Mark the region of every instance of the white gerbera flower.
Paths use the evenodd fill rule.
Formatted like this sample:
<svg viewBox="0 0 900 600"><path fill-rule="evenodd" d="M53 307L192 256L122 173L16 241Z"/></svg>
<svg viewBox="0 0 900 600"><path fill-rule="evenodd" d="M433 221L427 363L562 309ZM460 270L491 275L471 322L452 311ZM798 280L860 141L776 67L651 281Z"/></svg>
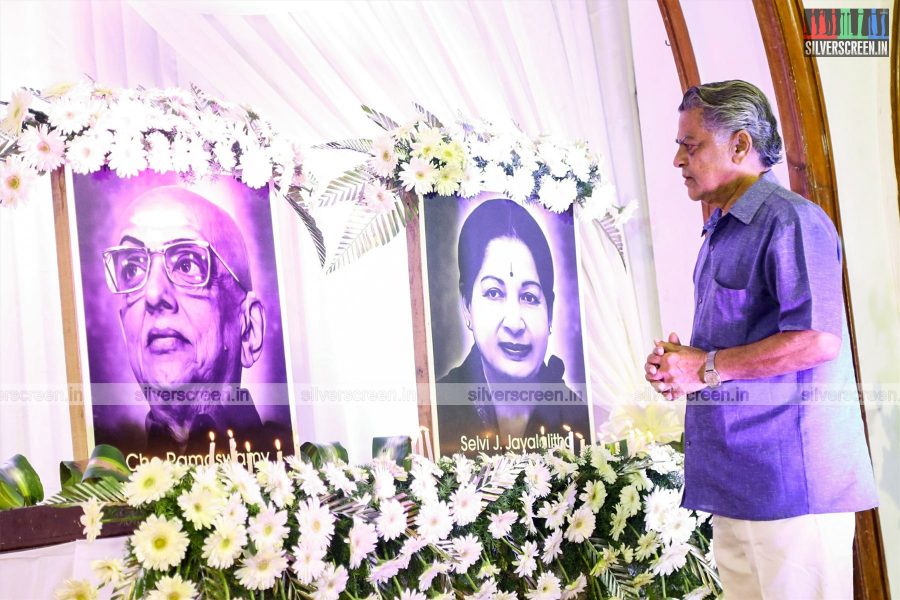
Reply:
<svg viewBox="0 0 900 600"><path fill-rule="evenodd" d="M158 581L154 590L149 593L148 600L192 600L197 597L197 590L196 586L192 581L183 579L178 573L173 576L164 576Z"/></svg>
<svg viewBox="0 0 900 600"><path fill-rule="evenodd" d="M256 515L249 518L248 535L258 549L280 549L289 532L287 525L287 512L279 511L272 506L267 505Z"/></svg>
<svg viewBox="0 0 900 600"><path fill-rule="evenodd" d="M413 590L409 590L408 588L404 588L400 593L399 600L427 600L427 596L423 593Z"/></svg>
<svg viewBox="0 0 900 600"><path fill-rule="evenodd" d="M179 564L184 557L189 541L182 528L182 522L176 518L172 519L151 515L140 525L131 538L135 556L145 568L150 569L164 570Z"/></svg>
<svg viewBox="0 0 900 600"><path fill-rule="evenodd" d="M7 207L15 207L20 202L28 197L31 187L37 176L33 169L24 164L21 156L13 155L0 162L0 205Z"/></svg>
<svg viewBox="0 0 900 600"><path fill-rule="evenodd" d="M362 562L365 557L375 549L378 537L374 526L358 517L353 517L353 524L347 540L350 550L350 559L349 564L350 568L357 568Z"/></svg>
<svg viewBox="0 0 900 600"><path fill-rule="evenodd" d="M536 543L532 541L526 541L522 547L522 551L513 563L516 567L515 574L521 577L528 577L533 573L537 566L536 558L538 551Z"/></svg>
<svg viewBox="0 0 900 600"><path fill-rule="evenodd" d="M379 506L380 513L376 520L376 524L379 535L385 540L391 540L401 535L407 526L406 512L402 504L397 499L389 499L381 502Z"/></svg>
<svg viewBox="0 0 900 600"><path fill-rule="evenodd" d="M392 176L397 165L398 159L395 149L395 144L393 138L389 135L375 139L372 146L372 157L369 161L369 165L376 174L383 178L388 178Z"/></svg>
<svg viewBox="0 0 900 600"><path fill-rule="evenodd" d="M461 486L452 494L451 501L453 514L453 518L457 525L463 526L474 522L480 514L482 507L482 494L471 484L466 484Z"/></svg>
<svg viewBox="0 0 900 600"><path fill-rule="evenodd" d="M644 504L644 517L646 526L648 529L662 532L666 518L669 513L679 508L681 493L675 490L665 489L657 489L646 497Z"/></svg>
<svg viewBox="0 0 900 600"><path fill-rule="evenodd" d="M522 504L522 516L519 520L529 532L533 533L537 532L534 522L533 506L535 499L535 497L526 492L522 492L520 496L520 501Z"/></svg>
<svg viewBox="0 0 900 600"><path fill-rule="evenodd" d="M493 595L492 600L518 600L519 597L513 592L502 591L498 591Z"/></svg>
<svg viewBox="0 0 900 600"><path fill-rule="evenodd" d="M146 168L147 164L145 155L142 144L141 139L137 137L126 137L119 135L115 137L110 149L108 160L109 167L115 171L118 177L123 178L128 178L136 175Z"/></svg>
<svg viewBox="0 0 900 600"><path fill-rule="evenodd" d="M500 568L493 564L489 562L483 563L476 576L479 579L493 578L500 574L501 572Z"/></svg>
<svg viewBox="0 0 900 600"><path fill-rule="evenodd" d="M80 518L80 522L84 527L83 531L88 542L95 540L100 535L102 526L102 507L96 498L91 498L90 500L82 504L83 514Z"/></svg>
<svg viewBox="0 0 900 600"><path fill-rule="evenodd" d="M590 174L591 163L586 152L584 147L573 147L566 153L566 161L574 176L581 181L587 181Z"/></svg>
<svg viewBox="0 0 900 600"><path fill-rule="evenodd" d="M465 198L469 198L479 193L483 190L482 182L478 170L473 163L468 163L463 169L460 181L460 189L459 194Z"/></svg>
<svg viewBox="0 0 900 600"><path fill-rule="evenodd" d="M147 136L149 147L147 154L147 159L148 167L158 173L165 173L173 169L171 144L166 136L158 131L156 131Z"/></svg>
<svg viewBox="0 0 900 600"><path fill-rule="evenodd" d="M95 600L98 596L98 590L87 580L66 579L56 590L54 596L58 600Z"/></svg>
<svg viewBox="0 0 900 600"><path fill-rule="evenodd" d="M546 564L550 564L561 552L561 545L563 537L563 531L561 528L555 530L546 538L543 551L540 559Z"/></svg>
<svg viewBox="0 0 900 600"><path fill-rule="evenodd" d="M313 600L337 600L346 587L348 579L348 573L346 569L343 565L337 566L330 564L325 566L325 569L315 584L316 588L312 595Z"/></svg>
<svg viewBox="0 0 900 600"><path fill-rule="evenodd" d="M690 511L679 507L669 512L665 520L661 535L665 544L678 544L685 543L689 540L697 525L696 519L691 515Z"/></svg>
<svg viewBox="0 0 900 600"><path fill-rule="evenodd" d="M28 113L28 109L33 99L31 92L24 89L19 89L14 92L8 105L6 115L0 123L0 130L10 135L15 136L21 132L22 125Z"/></svg>
<svg viewBox="0 0 900 600"><path fill-rule="evenodd" d="M446 538L452 529L453 523L448 505L442 501L429 501L422 504L416 519L416 524L419 535L431 543L436 543Z"/></svg>
<svg viewBox="0 0 900 600"><path fill-rule="evenodd" d="M450 196L456 194L459 190L459 184L464 172L457 165L449 165L442 168L438 169L435 181L435 190L439 196Z"/></svg>
<svg viewBox="0 0 900 600"><path fill-rule="evenodd" d="M213 155L223 171L230 171L236 166L237 162L233 148L235 142L231 139L224 140L218 140L213 147Z"/></svg>
<svg viewBox="0 0 900 600"><path fill-rule="evenodd" d="M210 527L224 506L223 499L219 495L211 493L203 487L199 487L195 484L191 489L182 493L178 498L177 502L185 519L192 524L195 529L200 530Z"/></svg>
<svg viewBox="0 0 900 600"><path fill-rule="evenodd" d="M82 101L69 98L63 98L51 103L47 113L51 124L62 134L69 134L78 133L87 126L90 118L90 113L85 109Z"/></svg>
<svg viewBox="0 0 900 600"><path fill-rule="evenodd" d="M590 507L591 506L583 505L569 517L569 524L565 536L567 540L577 543L581 543L592 535L596 524L596 518Z"/></svg>
<svg viewBox="0 0 900 600"><path fill-rule="evenodd" d="M545 497L550 491L550 484L551 474L549 469L541 462L531 462L525 469L525 479L527 488L529 492L535 499Z"/></svg>
<svg viewBox="0 0 900 600"><path fill-rule="evenodd" d="M451 554L455 560L454 568L456 572L463 574L467 572L469 568L477 562L480 556L483 546L476 536L470 534L463 537L457 537L452 540L452 550Z"/></svg>
<svg viewBox="0 0 900 600"><path fill-rule="evenodd" d="M511 199L521 203L527 200L531 195L535 186L535 181L533 173L523 168L520 168L514 171L513 175L507 178L506 190Z"/></svg>
<svg viewBox="0 0 900 600"><path fill-rule="evenodd" d="M94 133L86 133L75 138L67 143L66 159L69 165L75 173L86 174L98 171L104 164L112 139L108 132L98 132Z"/></svg>
<svg viewBox="0 0 900 600"><path fill-rule="evenodd" d="M554 530L560 528L565 521L566 515L569 507L563 502L557 502L545 501L537 513L537 517L545 519L545 526L549 529Z"/></svg>
<svg viewBox="0 0 900 600"><path fill-rule="evenodd" d="M26 129L19 138L18 145L25 162L41 172L49 172L64 163L65 138L54 130L50 130L47 125L41 125Z"/></svg>
<svg viewBox="0 0 900 600"><path fill-rule="evenodd" d="M652 555L658 546L657 535L655 531L650 531L643 534L638 538L635 553L635 558L641 561L645 560Z"/></svg>
<svg viewBox="0 0 900 600"><path fill-rule="evenodd" d="M293 552L295 559L292 569L299 579L304 585L308 585L320 576L325 567L323 560L327 549L323 546L311 543L305 540L301 540L300 544L294 547Z"/></svg>
<svg viewBox="0 0 900 600"><path fill-rule="evenodd" d="M366 205L375 212L387 212L391 210L395 204L397 199L396 195L392 192L379 181L374 181L365 185L363 194L363 198ZM376 477L376 486L379 483Z"/></svg>
<svg viewBox="0 0 900 600"><path fill-rule="evenodd" d="M411 148L414 157L424 159L428 161L436 155L442 143L442 134L440 129L434 128L427 126L421 126L415 131Z"/></svg>
<svg viewBox="0 0 900 600"><path fill-rule="evenodd" d="M229 493L233 492L237 492L245 504L259 506L264 504L260 488L254 476L247 471L242 465L236 462L227 462L222 467L226 482L226 488Z"/></svg>
<svg viewBox="0 0 900 600"><path fill-rule="evenodd" d="M282 574L287 567L287 560L282 549L276 550L272 548L263 548L254 555L246 556L242 561L242 565L234 573L243 587L252 590L265 590L273 587L277 578Z"/></svg>
<svg viewBox="0 0 900 600"><path fill-rule="evenodd" d="M302 540L314 545L325 546L329 544L334 531L335 517L329 510L327 506L322 506L318 498L314 497L299 505L296 515L300 535Z"/></svg>
<svg viewBox="0 0 900 600"><path fill-rule="evenodd" d="M100 582L101 586L112 585L116 585L123 579L124 571L124 565L122 559L105 559L92 561L90 565L92 573Z"/></svg>
<svg viewBox="0 0 900 600"><path fill-rule="evenodd" d="M216 526L203 543L202 557L213 567L223 569L231 566L248 541L246 528L242 525L232 522L220 517L216 522Z"/></svg>
<svg viewBox="0 0 900 600"><path fill-rule="evenodd" d="M257 145L253 145L249 147L243 147L243 153L240 160L241 176L241 180L247 185L252 188L260 188L266 185L269 181L272 175L272 168L270 160L265 150Z"/></svg>
<svg viewBox="0 0 900 600"><path fill-rule="evenodd" d="M623 508L623 510L629 517L635 515L639 512L641 505L640 496L636 485L628 485L621 490L619 501Z"/></svg>
<svg viewBox="0 0 900 600"><path fill-rule="evenodd" d="M414 190L420 197L433 191L433 186L436 176L436 169L428 159L413 157L403 168L401 172L400 178L405 190L408 191Z"/></svg>
<svg viewBox="0 0 900 600"><path fill-rule="evenodd" d="M655 575L659 575L668 576L685 566L690 546L685 543L680 544L674 544L665 548L659 558L653 563L652 570Z"/></svg>
<svg viewBox="0 0 900 600"><path fill-rule="evenodd" d="M606 488L600 480L588 481L585 486L584 491L579 497L580 500L588 505L593 513L597 513L602 507L606 498Z"/></svg>
<svg viewBox="0 0 900 600"><path fill-rule="evenodd" d="M324 473L326 480L334 489L342 491L345 495L350 495L357 491L357 486L347 476L343 467L330 461L322 469Z"/></svg>
<svg viewBox="0 0 900 600"><path fill-rule="evenodd" d="M538 579L534 590L526 593L527 600L559 600L561 597L561 583L557 576L550 572L544 572Z"/></svg>
<svg viewBox="0 0 900 600"><path fill-rule="evenodd" d="M562 593L561 600L573 600L582 594L586 588L587 582L585 575L581 572L575 580L566 586Z"/></svg>
<svg viewBox="0 0 900 600"><path fill-rule="evenodd" d="M171 490L175 483L174 474L170 464L155 457L148 462L138 466L136 470L132 473L124 487L124 492L129 505L138 507L145 503L157 500L163 497Z"/></svg>
<svg viewBox="0 0 900 600"><path fill-rule="evenodd" d="M512 511L507 511L502 513L490 515L490 522L488 529L492 536L496 538L501 538L509 534L517 518L516 512Z"/></svg>
<svg viewBox="0 0 900 600"><path fill-rule="evenodd" d="M620 503L615 505L615 512L611 520L610 537L617 542L619 538L624 531L627 523L628 514Z"/></svg>

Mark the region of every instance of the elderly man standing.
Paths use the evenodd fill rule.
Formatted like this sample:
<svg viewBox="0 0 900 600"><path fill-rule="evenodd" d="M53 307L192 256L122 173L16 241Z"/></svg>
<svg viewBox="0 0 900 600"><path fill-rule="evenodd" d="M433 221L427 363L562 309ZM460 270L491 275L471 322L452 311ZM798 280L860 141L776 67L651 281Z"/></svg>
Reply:
<svg viewBox="0 0 900 600"><path fill-rule="evenodd" d="M685 484L683 507L713 513L714 552L727 598L852 598L852 546L856 512L878 505L855 387L842 291L841 244L833 224L818 206L780 186L769 169L781 159L782 144L769 102L757 87L739 80L690 87L680 106L675 168L680 168L690 199L705 202L713 211L703 228L704 239L694 271L694 320L690 346L682 345L676 333L657 343L645 363L646 379L669 400L688 394L685 424Z"/></svg>

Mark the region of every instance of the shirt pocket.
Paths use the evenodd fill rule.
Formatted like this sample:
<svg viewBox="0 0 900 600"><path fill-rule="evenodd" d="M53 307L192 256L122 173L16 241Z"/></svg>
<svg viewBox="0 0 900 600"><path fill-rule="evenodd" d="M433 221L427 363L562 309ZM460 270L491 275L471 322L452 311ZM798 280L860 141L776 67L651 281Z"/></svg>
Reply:
<svg viewBox="0 0 900 600"><path fill-rule="evenodd" d="M710 340L715 348L727 348L745 344L750 326L751 310L751 291L747 288L736 289L723 285L713 277L710 286L708 296L710 300L709 308Z"/></svg>

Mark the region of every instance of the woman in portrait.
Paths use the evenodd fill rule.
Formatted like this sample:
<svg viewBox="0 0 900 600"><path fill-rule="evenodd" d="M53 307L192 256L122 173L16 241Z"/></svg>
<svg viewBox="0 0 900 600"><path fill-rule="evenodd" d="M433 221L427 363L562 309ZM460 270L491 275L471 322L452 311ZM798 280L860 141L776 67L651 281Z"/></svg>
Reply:
<svg viewBox="0 0 900 600"><path fill-rule="evenodd" d="M557 356L546 357L553 318L554 294L554 267L550 247L540 226L524 207L508 199L487 200L470 213L460 232L458 243L459 290L464 321L472 337L472 347L464 361L438 381L438 413L442 454L449 455L459 452L470 455L483 451L504 451L510 438L523 439L547 433L565 434L564 423L586 432L588 409L563 381L565 366ZM480 445L471 443L476 436L484 440Z"/></svg>

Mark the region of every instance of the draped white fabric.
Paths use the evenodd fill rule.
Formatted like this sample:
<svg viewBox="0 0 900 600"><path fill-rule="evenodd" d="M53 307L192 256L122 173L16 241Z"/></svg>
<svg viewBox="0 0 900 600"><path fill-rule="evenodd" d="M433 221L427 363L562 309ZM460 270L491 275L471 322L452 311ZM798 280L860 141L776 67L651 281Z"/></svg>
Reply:
<svg viewBox="0 0 900 600"><path fill-rule="evenodd" d="M358 107L365 103L401 120L412 115L414 101L448 118L458 112L499 122L512 118L529 134L551 134L563 139L585 139L602 154L604 167L618 187L621 202L643 202L643 178L625 2L207 2L96 2L0 3L0 95L23 85L39 87L84 73L110 86L188 87L193 82L216 96L254 105L279 127L307 144L377 134ZM405 240L401 238L332 276L321 275L304 228L287 207L277 205L279 250L287 272L285 287L294 381L321 385L394 390L408 399L400 403L333 406L315 413L315 431L320 440L343 440L357 460L368 458L368 438L412 432L417 427ZM595 224L580 225L586 344L594 401L631 394L640 380L641 350L660 327L646 212L640 209L628 230L629 271ZM4 385L59 383L65 376L49 189L43 189L28 206L0 215L0 348L0 378ZM0 457L20 452L34 458L46 480L54 480L55 461L70 455L66 406L47 408L46 420L35 416L43 409L5 404L0 405ZM339 170L341 163L321 153L308 157L320 179ZM340 229L340 211L317 213L327 234Z"/></svg>

